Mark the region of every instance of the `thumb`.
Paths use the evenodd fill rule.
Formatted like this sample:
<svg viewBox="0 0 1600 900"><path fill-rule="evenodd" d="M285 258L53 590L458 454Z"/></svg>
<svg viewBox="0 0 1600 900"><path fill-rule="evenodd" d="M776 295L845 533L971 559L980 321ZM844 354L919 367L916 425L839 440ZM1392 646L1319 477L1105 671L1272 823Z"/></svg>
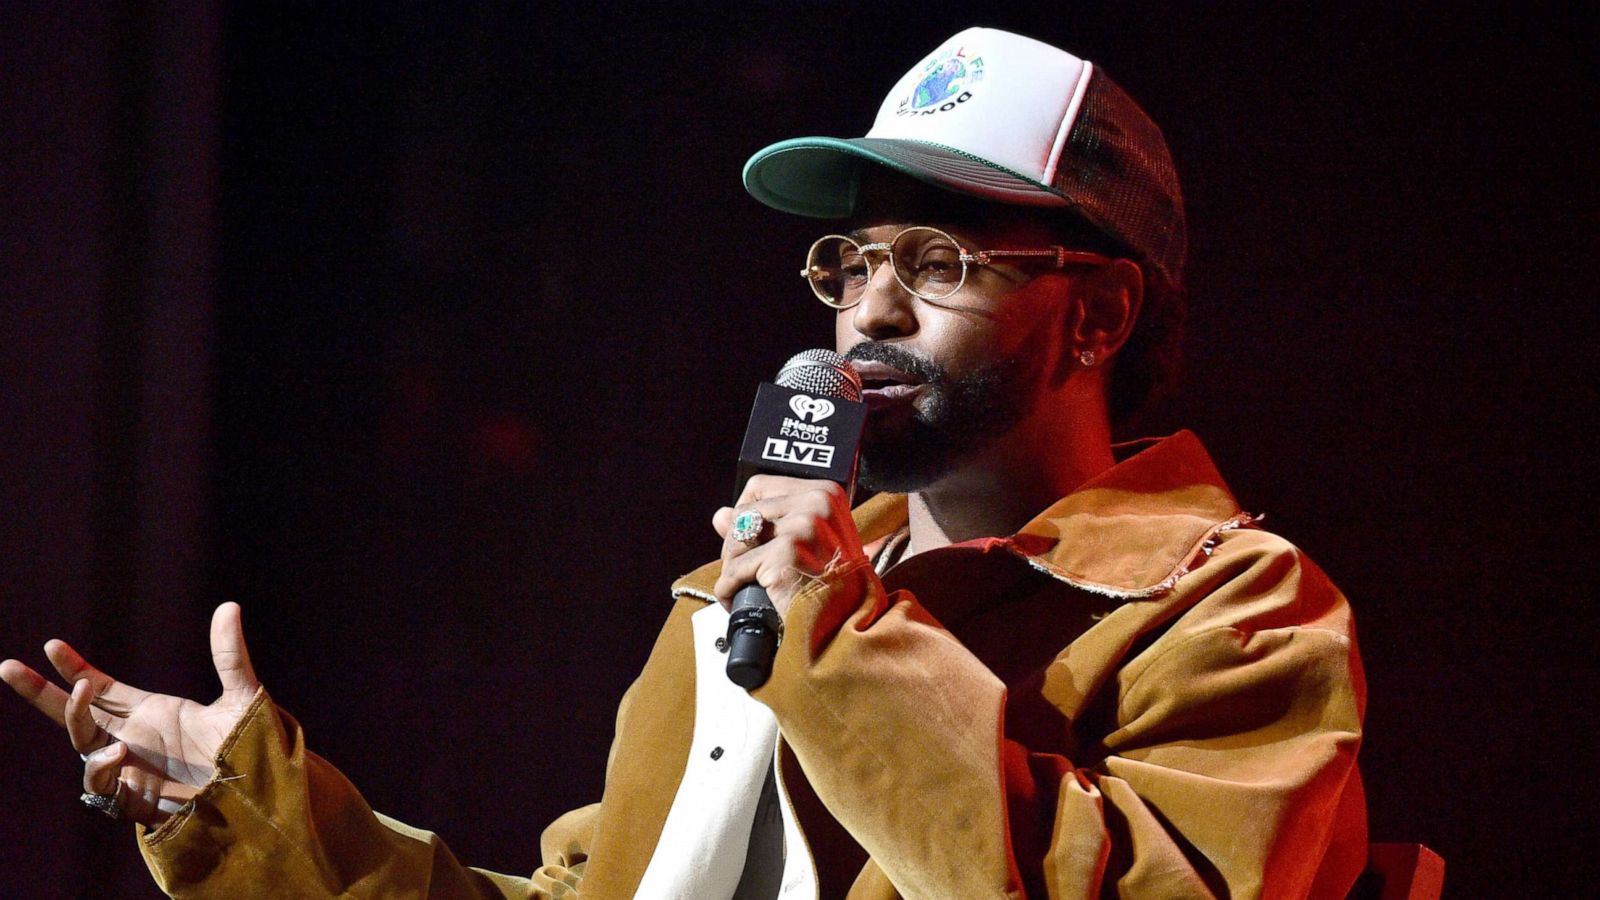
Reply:
<svg viewBox="0 0 1600 900"><path fill-rule="evenodd" d="M253 695L259 686L244 639L241 611L237 603L229 602L220 605L214 613L210 630L210 643L213 662L225 695Z"/></svg>

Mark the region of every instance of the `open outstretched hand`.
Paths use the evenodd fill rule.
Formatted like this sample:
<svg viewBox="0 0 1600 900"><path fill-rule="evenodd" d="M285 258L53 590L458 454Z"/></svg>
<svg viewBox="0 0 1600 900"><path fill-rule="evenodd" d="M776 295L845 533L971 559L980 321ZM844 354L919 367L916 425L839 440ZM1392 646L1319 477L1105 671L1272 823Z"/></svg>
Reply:
<svg viewBox="0 0 1600 900"><path fill-rule="evenodd" d="M147 692L119 682L94 667L64 641L51 640L44 646L48 659L70 686L70 693L16 659L0 661L0 678L25 700L65 728L76 751L85 756L84 789L87 793L117 796L122 816L153 827L166 819L210 780L219 747L247 708L259 687L244 640L239 606L230 602L217 607L210 625L210 644L213 661L223 689L220 697L208 705L178 697Z"/></svg>

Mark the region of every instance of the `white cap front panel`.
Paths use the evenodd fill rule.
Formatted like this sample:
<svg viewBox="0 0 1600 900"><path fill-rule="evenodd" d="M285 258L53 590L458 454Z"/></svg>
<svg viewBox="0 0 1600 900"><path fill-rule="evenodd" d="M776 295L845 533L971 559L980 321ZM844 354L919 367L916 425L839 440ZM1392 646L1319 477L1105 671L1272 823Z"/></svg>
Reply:
<svg viewBox="0 0 1600 900"><path fill-rule="evenodd" d="M1091 65L1064 51L1032 39L993 29L970 28L952 37L900 79L884 101L868 137L924 141L956 148L1046 184L1053 178L1056 161L1092 71Z"/></svg>

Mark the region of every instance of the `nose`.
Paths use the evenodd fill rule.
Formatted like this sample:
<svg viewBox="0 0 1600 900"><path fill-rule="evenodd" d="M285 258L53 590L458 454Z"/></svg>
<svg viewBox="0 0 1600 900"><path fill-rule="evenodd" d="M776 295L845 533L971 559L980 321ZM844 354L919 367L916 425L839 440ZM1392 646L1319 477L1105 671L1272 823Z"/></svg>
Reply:
<svg viewBox="0 0 1600 900"><path fill-rule="evenodd" d="M857 305L846 311L853 330L869 339L882 340L914 334L917 329L915 304L917 299L900 284L889 261L885 260L874 267L867 287Z"/></svg>

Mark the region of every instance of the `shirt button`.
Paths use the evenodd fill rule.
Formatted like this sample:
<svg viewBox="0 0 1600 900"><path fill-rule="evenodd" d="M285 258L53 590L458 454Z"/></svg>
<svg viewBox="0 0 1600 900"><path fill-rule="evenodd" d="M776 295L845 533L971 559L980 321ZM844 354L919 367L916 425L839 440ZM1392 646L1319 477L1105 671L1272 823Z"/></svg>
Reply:
<svg viewBox="0 0 1600 900"><path fill-rule="evenodd" d="M724 752L723 747L714 747L710 754L711 759L715 761L721 758Z"/></svg>
<svg viewBox="0 0 1600 900"><path fill-rule="evenodd" d="M715 641L715 648L720 653L726 653L728 649L728 643L725 637L718 637Z"/></svg>

